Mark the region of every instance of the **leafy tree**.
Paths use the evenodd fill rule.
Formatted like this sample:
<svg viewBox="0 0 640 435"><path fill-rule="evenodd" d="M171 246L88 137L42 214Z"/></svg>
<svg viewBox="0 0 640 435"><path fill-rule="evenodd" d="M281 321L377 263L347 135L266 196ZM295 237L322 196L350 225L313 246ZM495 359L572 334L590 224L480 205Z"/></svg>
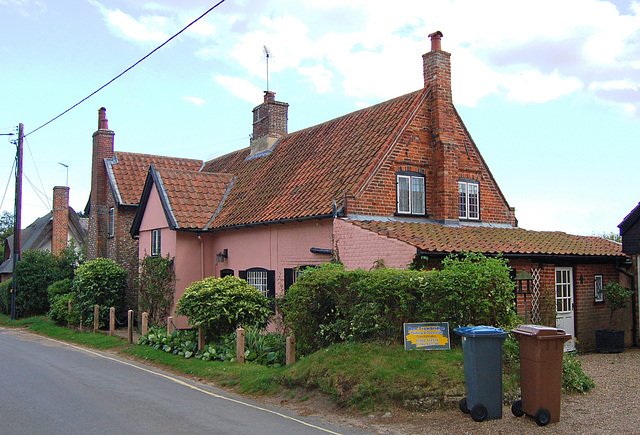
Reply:
<svg viewBox="0 0 640 435"><path fill-rule="evenodd" d="M13 213L3 211L0 215L0 262L4 257L5 240L14 233L14 217Z"/></svg>
<svg viewBox="0 0 640 435"><path fill-rule="evenodd" d="M98 258L83 264L77 268L73 281L73 292L77 295L80 312L87 325L93 323L93 308L96 304L100 306L100 325L104 326L108 317L110 307L114 307L117 318L123 318L125 314L125 293L127 286L127 270L122 267L112 260L104 258Z"/></svg>
<svg viewBox="0 0 640 435"><path fill-rule="evenodd" d="M242 279L231 276L218 279L211 277L193 283L187 288L177 304L176 314L188 316L190 325L203 327L205 335L210 339L219 337L232 332L239 326L265 328L271 314L270 301L262 293Z"/></svg>
<svg viewBox="0 0 640 435"><path fill-rule="evenodd" d="M600 237L609 240L620 243L622 243L622 237L619 233L611 232L609 233L601 233L596 235L596 237Z"/></svg>
<svg viewBox="0 0 640 435"><path fill-rule="evenodd" d="M153 324L158 325L166 325L166 320L170 312L175 290L176 277L173 265L173 258L165 257L154 257L146 256L140 262L140 272L138 277L139 299L139 306L141 311L147 312Z"/></svg>

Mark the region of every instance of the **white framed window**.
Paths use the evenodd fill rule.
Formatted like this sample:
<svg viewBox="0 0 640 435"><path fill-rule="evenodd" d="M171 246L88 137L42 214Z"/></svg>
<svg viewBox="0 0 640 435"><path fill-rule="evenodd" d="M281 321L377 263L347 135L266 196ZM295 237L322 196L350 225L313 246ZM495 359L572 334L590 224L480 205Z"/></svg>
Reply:
<svg viewBox="0 0 640 435"><path fill-rule="evenodd" d="M425 215L425 180L424 176L418 174L414 175L408 174L397 174L397 213L402 214Z"/></svg>
<svg viewBox="0 0 640 435"><path fill-rule="evenodd" d="M159 229L154 229L151 233L151 256L161 256L161 230Z"/></svg>
<svg viewBox="0 0 640 435"><path fill-rule="evenodd" d="M109 208L108 223L108 237L114 237L115 227L115 212L114 207Z"/></svg>
<svg viewBox="0 0 640 435"><path fill-rule="evenodd" d="M266 297L268 297L268 278L266 270L246 270L246 279L247 283L255 287Z"/></svg>
<svg viewBox="0 0 640 435"><path fill-rule="evenodd" d="M467 220L479 220L479 184L474 181L459 181L459 218Z"/></svg>

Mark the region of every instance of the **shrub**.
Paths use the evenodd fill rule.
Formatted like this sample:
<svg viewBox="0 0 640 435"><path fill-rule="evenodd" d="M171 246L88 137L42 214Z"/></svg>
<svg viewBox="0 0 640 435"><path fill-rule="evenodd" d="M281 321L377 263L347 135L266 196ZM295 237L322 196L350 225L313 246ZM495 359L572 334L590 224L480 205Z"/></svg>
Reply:
<svg viewBox="0 0 640 435"><path fill-rule="evenodd" d="M65 278L65 279L57 281L48 286L47 290L49 301L51 302L55 296L67 294L73 291L73 280L70 278Z"/></svg>
<svg viewBox="0 0 640 435"><path fill-rule="evenodd" d="M346 271L342 265L329 264L307 270L289 290L280 305L285 323L293 330L301 353L308 353L341 341L374 341L399 342L402 338L402 325L407 322L449 322L451 326L485 324L499 326L509 326L515 323L515 313L513 307L513 286L506 261L501 258L488 258L478 254L468 254L458 257L449 257L442 262L442 271L403 271L387 269Z"/></svg>
<svg viewBox="0 0 640 435"><path fill-rule="evenodd" d="M11 305L11 298L12 280L8 279L0 284L0 314L10 315Z"/></svg>
<svg viewBox="0 0 640 435"><path fill-rule="evenodd" d="M78 301L74 292L63 294L55 294L50 300L50 309L47 316L53 321L59 324L64 324L68 322L72 324L78 324L80 321L80 311L78 305ZM71 311L68 310L68 302L71 302Z"/></svg>
<svg viewBox="0 0 640 435"><path fill-rule="evenodd" d="M139 297L139 307L141 311L148 313L149 318L154 325L166 325L166 320L172 305L175 288L176 277L173 265L173 259L167 256L166 258L145 256L140 262L140 271L138 279Z"/></svg>
<svg viewBox="0 0 640 435"><path fill-rule="evenodd" d="M108 317L110 307L115 307L116 317L124 318L126 314L124 306L125 293L127 285L127 271L113 260L102 258L97 258L78 267L73 282L73 291L77 294L80 313L86 324L93 324L94 305L100 305L100 326L104 326Z"/></svg>
<svg viewBox="0 0 640 435"><path fill-rule="evenodd" d="M247 327L254 326L260 329L265 328L271 313L270 302L262 293L242 279L231 276L218 279L211 277L193 283L187 288L177 304L176 314L188 316L190 325L203 327L206 337L215 338L232 332L239 326Z"/></svg>
<svg viewBox="0 0 640 435"><path fill-rule="evenodd" d="M21 317L26 316L42 315L46 314L49 308L49 303L47 289L50 284L61 279L73 277L74 270L73 266L66 256L56 256L47 251L35 251L27 250L21 253L21 259L15 266L15 276L17 288L16 299L16 315Z"/></svg>

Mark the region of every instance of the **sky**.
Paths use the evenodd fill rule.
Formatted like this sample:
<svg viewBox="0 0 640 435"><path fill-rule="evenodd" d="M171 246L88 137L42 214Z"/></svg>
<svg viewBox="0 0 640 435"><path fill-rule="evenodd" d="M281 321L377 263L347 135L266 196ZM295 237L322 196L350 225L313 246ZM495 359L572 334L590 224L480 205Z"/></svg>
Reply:
<svg viewBox="0 0 640 435"><path fill-rule="evenodd" d="M70 205L77 211L84 210L90 191L92 135L97 129L98 108L105 107L117 150L209 160L249 145L253 108L262 102L268 79L264 46L269 47L269 89L276 92L276 100L289 103L289 132L296 131L422 88L422 54L430 50L429 33L442 31L442 49L451 53L453 101L522 228L585 235L618 233L617 226L640 201L633 187L640 185L640 1L553 0L402 0L395 2L372 0L226 0L193 26L105 88L50 124L34 130L73 106L142 58L218 2L199 0L0 0L0 134L15 133L19 122L25 125L22 227L50 211L53 186L70 186ZM15 136L0 136L0 209L13 212Z"/></svg>

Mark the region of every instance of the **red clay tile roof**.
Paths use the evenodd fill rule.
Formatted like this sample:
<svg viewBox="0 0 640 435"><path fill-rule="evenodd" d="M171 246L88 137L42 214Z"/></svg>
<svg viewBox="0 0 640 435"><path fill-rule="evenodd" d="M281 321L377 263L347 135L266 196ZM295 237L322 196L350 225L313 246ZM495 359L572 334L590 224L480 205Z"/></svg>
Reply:
<svg viewBox="0 0 640 435"><path fill-rule="evenodd" d="M365 221L349 220L352 224L384 236L406 242L426 252L441 253L454 253L474 251L490 254L502 253L506 255L523 254L599 256L624 256L621 244L598 237L569 235L563 232L553 232L531 231L518 228L503 228L472 226L455 227L432 223L399 222L391 221Z"/></svg>
<svg viewBox="0 0 640 435"><path fill-rule="evenodd" d="M116 197L120 204L133 205L137 205L140 199L150 165L153 164L158 168L168 168L184 170L198 171L202 166L203 162L199 160L123 152L114 152L114 159L106 159L108 177L112 186L116 192Z"/></svg>
<svg viewBox="0 0 640 435"><path fill-rule="evenodd" d="M342 203L343 191L352 192L361 185L372 170L377 159L392 144L395 133L404 125L412 109L422 102L428 91L423 89L303 130L283 136L268 155L247 159L250 150L247 148L207 162L202 171L234 174L237 178L224 205L211 228L218 228L271 221L328 215L332 213L334 199L339 207Z"/></svg>
<svg viewBox="0 0 640 435"><path fill-rule="evenodd" d="M177 229L201 229L206 227L224 198L229 186L234 178L232 174L224 174L206 173L191 171L184 171L161 168L155 168L168 204L169 211L173 216Z"/></svg>

